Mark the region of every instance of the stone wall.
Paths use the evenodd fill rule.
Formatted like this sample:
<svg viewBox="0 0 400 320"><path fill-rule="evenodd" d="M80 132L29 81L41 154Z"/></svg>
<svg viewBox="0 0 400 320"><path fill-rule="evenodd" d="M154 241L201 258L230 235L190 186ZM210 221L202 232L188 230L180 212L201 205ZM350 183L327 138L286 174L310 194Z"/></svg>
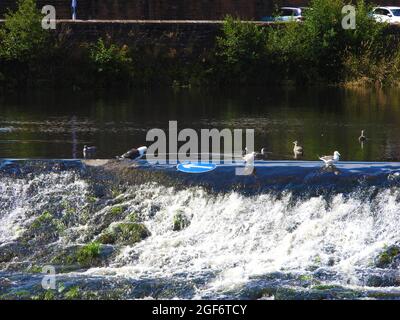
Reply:
<svg viewBox="0 0 400 320"><path fill-rule="evenodd" d="M78 0L78 19L106 19L110 20L117 19L142 20L219 20L228 14L240 17L244 19L258 19L272 12L276 6L306 6L310 0ZM57 15L59 19L69 19L71 16L71 0L36 0L40 7L46 4L51 4L55 6L57 10ZM0 0L0 17L5 13L7 7L14 9L16 6L16 0ZM400 0L382 0L380 1L374 1L382 5L400 5Z"/></svg>
<svg viewBox="0 0 400 320"><path fill-rule="evenodd" d="M78 0L78 19L106 19L111 20L116 19L145 20L217 20L222 18L228 14L247 19L258 19L263 16L272 12L275 5L304 5L309 2L305 0L199 0ZM51 4L55 6L57 10L57 15L59 19L69 19L71 16L70 0L37 0L40 7L46 4ZM15 9L16 5L16 0L0 0L0 16L4 14L7 8Z"/></svg>
<svg viewBox="0 0 400 320"><path fill-rule="evenodd" d="M100 38L120 46L125 45L132 49L138 49L143 52L147 52L156 57L159 54L171 56L173 58L190 59L209 54L210 50L215 44L216 36L220 33L221 27L221 23L215 22L189 22L147 21L139 22L115 21L111 22L107 21L98 21L94 22L86 21L79 21L75 22L63 20L57 23L57 27L54 35L60 39L62 46L78 56L81 48L88 44L96 42Z"/></svg>

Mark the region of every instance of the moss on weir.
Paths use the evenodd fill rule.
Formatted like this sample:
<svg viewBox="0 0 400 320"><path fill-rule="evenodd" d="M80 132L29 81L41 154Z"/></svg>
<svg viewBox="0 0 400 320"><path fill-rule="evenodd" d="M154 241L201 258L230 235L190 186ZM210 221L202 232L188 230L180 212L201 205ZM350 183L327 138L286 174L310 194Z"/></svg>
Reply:
<svg viewBox="0 0 400 320"><path fill-rule="evenodd" d="M138 223L134 223L128 222L130 223L120 223L111 227L102 234L98 239L98 241L104 244L111 244L132 245L136 243L141 241L151 235L145 225Z"/></svg>
<svg viewBox="0 0 400 320"><path fill-rule="evenodd" d="M78 263L82 266L89 267L96 263L97 262L100 256L101 248L101 244L97 242L93 242L88 244L87 244L82 247L77 251L76 255L76 259Z"/></svg>

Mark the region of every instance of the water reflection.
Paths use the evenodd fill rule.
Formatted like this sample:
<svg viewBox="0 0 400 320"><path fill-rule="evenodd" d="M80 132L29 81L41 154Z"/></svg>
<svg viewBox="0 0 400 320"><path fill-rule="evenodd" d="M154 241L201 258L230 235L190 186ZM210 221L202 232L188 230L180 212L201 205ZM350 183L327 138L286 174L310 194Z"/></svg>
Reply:
<svg viewBox="0 0 400 320"><path fill-rule="evenodd" d="M396 161L400 159L400 90L340 89L336 88L312 89L297 88L275 89L258 88L250 90L205 91L195 90L185 91L159 90L128 92L106 92L99 94L60 92L48 92L28 93L16 96L1 96L0 101L0 157L23 158L81 158L84 145L96 145L98 149L97 156L101 158L110 158L136 146L144 145L147 131L152 128L168 129L168 120L178 120L178 129L191 128L198 130L202 128L254 128L256 136L255 147L257 151L264 147L268 154L268 159L288 159L317 160L317 154L329 154L338 149L343 156L341 160L372 161ZM297 139L306 151L302 157L293 153L293 143ZM363 128L368 135L368 140L361 143L358 138Z"/></svg>

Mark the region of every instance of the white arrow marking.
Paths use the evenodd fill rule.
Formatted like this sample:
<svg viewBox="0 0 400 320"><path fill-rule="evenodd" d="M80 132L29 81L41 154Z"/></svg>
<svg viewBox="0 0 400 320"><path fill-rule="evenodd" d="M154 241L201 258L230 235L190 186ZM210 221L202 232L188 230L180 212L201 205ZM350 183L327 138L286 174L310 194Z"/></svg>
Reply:
<svg viewBox="0 0 400 320"><path fill-rule="evenodd" d="M198 168L201 169L213 169L213 166L204 166L192 164L188 164L186 165L181 165L186 169Z"/></svg>

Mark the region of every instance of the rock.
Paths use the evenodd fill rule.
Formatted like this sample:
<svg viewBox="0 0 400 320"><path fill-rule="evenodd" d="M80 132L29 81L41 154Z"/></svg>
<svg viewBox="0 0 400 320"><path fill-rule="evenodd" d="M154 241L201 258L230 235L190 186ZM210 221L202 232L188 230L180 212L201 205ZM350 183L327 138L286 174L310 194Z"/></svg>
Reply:
<svg viewBox="0 0 400 320"><path fill-rule="evenodd" d="M79 269L84 268L96 267L105 265L108 259L112 256L114 252L114 248L110 246L105 246L98 242L92 242L82 246L72 246L62 249L50 262L54 264L58 264L58 272L65 272Z"/></svg>
<svg viewBox="0 0 400 320"><path fill-rule="evenodd" d="M15 258L29 254L29 250L23 245L17 242L10 242L12 243L8 243L1 245L0 246L0 263L9 262Z"/></svg>
<svg viewBox="0 0 400 320"><path fill-rule="evenodd" d="M179 210L174 216L173 221L173 231L180 231L187 227L190 223L190 222L185 215L183 211Z"/></svg>
<svg viewBox="0 0 400 320"><path fill-rule="evenodd" d="M59 233L63 224L57 219L50 213L50 212L46 211L35 219L32 223L27 229L22 236L22 240L27 242L33 240L34 240L35 244L41 244L48 243L56 241L59 237Z"/></svg>
<svg viewBox="0 0 400 320"><path fill-rule="evenodd" d="M144 224L136 223L120 223L115 225L114 225L108 230L99 236L98 241L104 244L112 244L131 245L141 241L151 235L150 233Z"/></svg>
<svg viewBox="0 0 400 320"><path fill-rule="evenodd" d="M12 283L12 281L7 278L0 278L0 287L4 288L9 287L11 287Z"/></svg>
<svg viewBox="0 0 400 320"><path fill-rule="evenodd" d="M381 268L389 268L396 269L400 264L400 247L396 245L393 245L388 247L382 252L381 252L375 260L375 263L376 267Z"/></svg>
<svg viewBox="0 0 400 320"><path fill-rule="evenodd" d="M371 287L396 287L400 285L400 277L396 270L390 270L389 272L379 273L379 272L367 276L365 282L366 286Z"/></svg>

